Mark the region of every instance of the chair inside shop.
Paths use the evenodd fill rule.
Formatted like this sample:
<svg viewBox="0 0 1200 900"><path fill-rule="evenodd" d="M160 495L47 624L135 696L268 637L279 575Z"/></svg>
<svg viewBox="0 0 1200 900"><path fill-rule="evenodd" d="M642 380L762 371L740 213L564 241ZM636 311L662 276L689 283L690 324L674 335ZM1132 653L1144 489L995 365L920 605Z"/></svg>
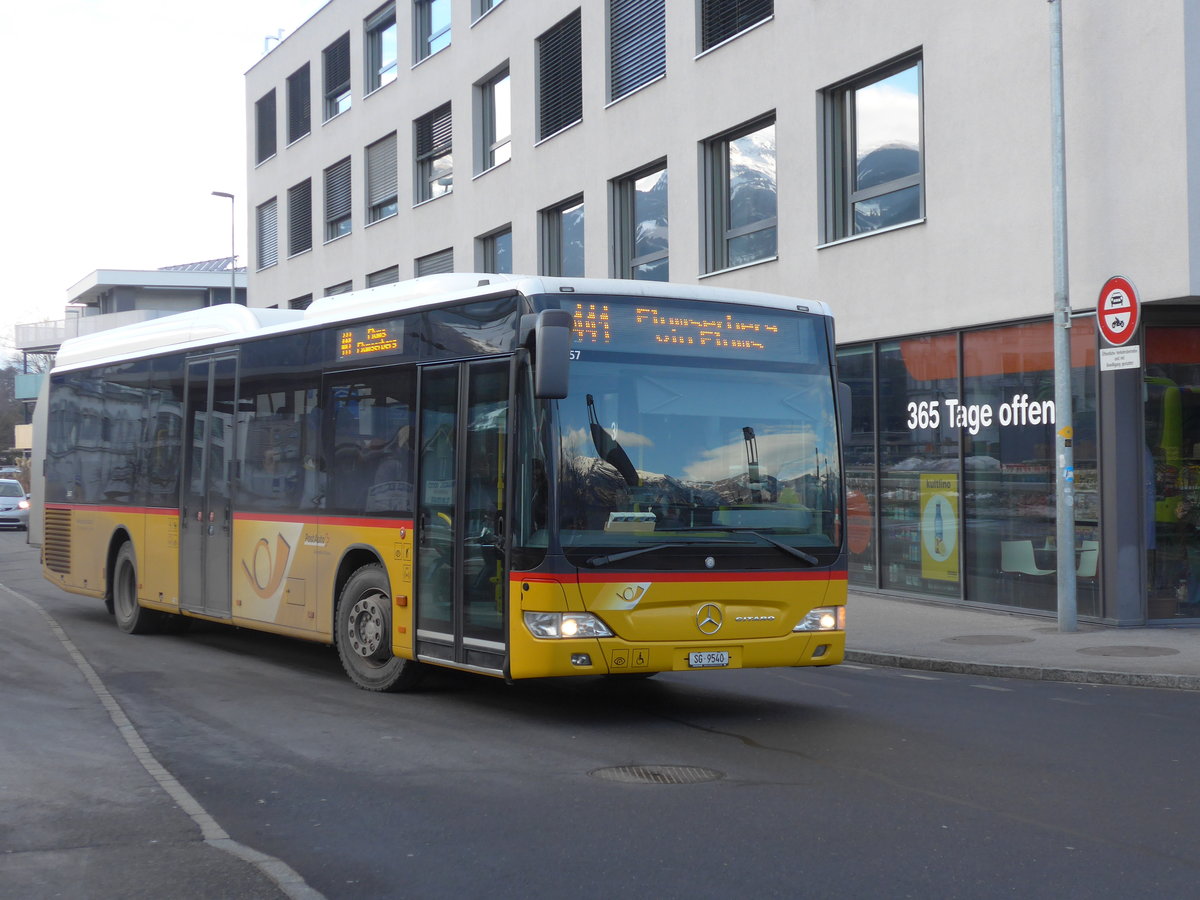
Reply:
<svg viewBox="0 0 1200 900"><path fill-rule="evenodd" d="M1078 578L1095 578L1097 574L1099 550L1099 541L1082 541L1082 547L1077 565L1076 574Z"/></svg>
<svg viewBox="0 0 1200 900"><path fill-rule="evenodd" d="M1003 572L1023 575L1040 576L1054 574L1057 570L1040 568L1035 558L1032 540L1001 541L1001 568Z"/></svg>

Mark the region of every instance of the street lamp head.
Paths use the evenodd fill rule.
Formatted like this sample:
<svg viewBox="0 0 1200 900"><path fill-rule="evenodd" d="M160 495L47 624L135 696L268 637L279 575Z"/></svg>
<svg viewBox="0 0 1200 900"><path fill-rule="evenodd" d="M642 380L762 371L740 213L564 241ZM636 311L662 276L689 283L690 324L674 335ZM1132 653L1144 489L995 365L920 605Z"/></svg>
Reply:
<svg viewBox="0 0 1200 900"><path fill-rule="evenodd" d="M215 196L227 198L234 201L234 195L231 193L220 191L211 191L212 195Z"/></svg>

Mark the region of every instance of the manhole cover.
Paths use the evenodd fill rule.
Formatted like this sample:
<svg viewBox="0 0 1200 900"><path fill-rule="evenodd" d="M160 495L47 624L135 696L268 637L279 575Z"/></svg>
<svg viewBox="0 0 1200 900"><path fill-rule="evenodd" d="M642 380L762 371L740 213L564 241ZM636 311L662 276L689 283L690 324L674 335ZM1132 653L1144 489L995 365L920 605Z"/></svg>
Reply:
<svg viewBox="0 0 1200 900"><path fill-rule="evenodd" d="M632 765L596 769L590 773L593 777L614 782L630 784L693 784L714 781L723 778L724 774L716 770L692 766L664 765Z"/></svg>
<svg viewBox="0 0 1200 900"><path fill-rule="evenodd" d="M1032 642L1033 638L1019 636L997 635L966 635L947 638L943 639L944 642L974 645L1005 645Z"/></svg>
<svg viewBox="0 0 1200 900"><path fill-rule="evenodd" d="M1084 654L1111 657L1150 657L1176 655L1180 652L1176 649L1147 646L1126 645L1116 646L1081 648L1078 652Z"/></svg>

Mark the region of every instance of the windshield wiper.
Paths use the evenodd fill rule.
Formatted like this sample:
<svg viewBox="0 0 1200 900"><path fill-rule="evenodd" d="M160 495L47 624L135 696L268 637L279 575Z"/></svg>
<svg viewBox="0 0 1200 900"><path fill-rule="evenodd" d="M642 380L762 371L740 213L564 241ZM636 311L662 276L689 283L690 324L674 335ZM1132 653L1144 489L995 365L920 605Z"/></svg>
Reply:
<svg viewBox="0 0 1200 900"><path fill-rule="evenodd" d="M745 533L758 537L779 549L813 566L821 565L819 559L813 555L793 546L789 545L759 531L748 530Z"/></svg>
<svg viewBox="0 0 1200 900"><path fill-rule="evenodd" d="M820 560L812 554L778 540L765 533L748 527L730 526L717 526L701 525L669 530L677 530L712 531L730 533L747 534L759 538L782 551L807 563L811 566L820 566Z"/></svg>
<svg viewBox="0 0 1200 900"><path fill-rule="evenodd" d="M709 544L715 541L704 541L702 542L676 542L655 544L613 554L593 557L587 560L588 565L598 567L660 550L694 546L699 543ZM735 541L719 540L714 543L744 543Z"/></svg>

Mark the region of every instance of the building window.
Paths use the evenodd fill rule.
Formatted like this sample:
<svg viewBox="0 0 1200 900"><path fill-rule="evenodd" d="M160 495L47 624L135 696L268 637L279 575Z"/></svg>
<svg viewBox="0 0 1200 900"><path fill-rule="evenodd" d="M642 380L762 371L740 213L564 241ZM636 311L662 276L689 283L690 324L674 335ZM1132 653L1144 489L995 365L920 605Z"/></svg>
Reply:
<svg viewBox="0 0 1200 900"><path fill-rule="evenodd" d="M276 91L272 89L255 103L256 134L255 153L256 164L260 164L276 154Z"/></svg>
<svg viewBox="0 0 1200 900"><path fill-rule="evenodd" d="M449 46L451 39L451 12L449 0L414 0L414 18L415 58L418 62Z"/></svg>
<svg viewBox="0 0 1200 900"><path fill-rule="evenodd" d="M398 191L397 176L397 136L395 132L366 148L367 214L367 223L372 223L397 214Z"/></svg>
<svg viewBox="0 0 1200 900"><path fill-rule="evenodd" d="M541 273L549 276L580 277L584 276L584 199L580 196L541 212Z"/></svg>
<svg viewBox="0 0 1200 900"><path fill-rule="evenodd" d="M288 130L288 140L289 144L310 133L311 127L311 108L310 67L307 63L287 78Z"/></svg>
<svg viewBox="0 0 1200 900"><path fill-rule="evenodd" d="M478 239L482 272L498 274L509 274L513 273L512 246L512 231L510 226Z"/></svg>
<svg viewBox="0 0 1200 900"><path fill-rule="evenodd" d="M451 104L447 103L414 122L415 132L416 197L418 203L436 198L453 190L452 122Z"/></svg>
<svg viewBox="0 0 1200 900"><path fill-rule="evenodd" d="M700 0L700 47L702 51L708 50L761 22L773 17L773 0Z"/></svg>
<svg viewBox="0 0 1200 900"><path fill-rule="evenodd" d="M365 27L365 76L366 92L371 92L395 80L397 67L397 34L395 6L389 3L366 20Z"/></svg>
<svg viewBox="0 0 1200 900"><path fill-rule="evenodd" d="M482 172L511 159L511 90L509 70L507 64L502 70L478 85L479 125L476 132L479 137L477 149L477 171Z"/></svg>
<svg viewBox="0 0 1200 900"><path fill-rule="evenodd" d="M777 202L775 125L773 116L705 142L705 183L707 194L706 253L706 271L711 272L773 258L777 255Z"/></svg>
<svg viewBox="0 0 1200 900"><path fill-rule="evenodd" d="M311 304L314 296L310 293L292 299L288 301L288 309L293 310L303 310L308 308Z"/></svg>
<svg viewBox="0 0 1200 900"><path fill-rule="evenodd" d="M824 91L825 171L826 188L824 238L830 241L920 220L924 217L921 82L921 58L910 57Z"/></svg>
<svg viewBox="0 0 1200 900"><path fill-rule="evenodd" d="M473 18L478 19L500 4L503 0L472 0L472 4Z"/></svg>
<svg viewBox="0 0 1200 900"><path fill-rule="evenodd" d="M669 281L668 200L668 177L665 165L660 164L652 168L613 182L616 262L616 277L640 280Z"/></svg>
<svg viewBox="0 0 1200 900"><path fill-rule="evenodd" d="M348 110L351 104L350 55L350 37L348 32L323 50L324 72L324 116L326 121Z"/></svg>
<svg viewBox="0 0 1200 900"><path fill-rule="evenodd" d="M417 277L436 274L450 273L454 271L453 248L444 250L422 257L415 260L415 273Z"/></svg>
<svg viewBox="0 0 1200 900"><path fill-rule="evenodd" d="M350 233L351 229L352 192L351 187L351 161L348 156L324 171L325 195L325 240L330 241Z"/></svg>
<svg viewBox="0 0 1200 900"><path fill-rule="evenodd" d="M311 179L307 179L288 189L288 255L293 256L312 249L312 198Z"/></svg>
<svg viewBox="0 0 1200 900"><path fill-rule="evenodd" d="M277 237L277 202L276 197L256 207L256 230L257 268L261 270L276 264L278 260Z"/></svg>
<svg viewBox="0 0 1200 900"><path fill-rule="evenodd" d="M537 38L538 96L538 139L542 141L582 119L582 76L581 21L580 10L576 11Z"/></svg>
<svg viewBox="0 0 1200 900"><path fill-rule="evenodd" d="M366 286L369 288L399 282L399 269L396 264L387 268L368 274L366 280Z"/></svg>
<svg viewBox="0 0 1200 900"><path fill-rule="evenodd" d="M323 291L326 297L350 292L353 290L352 281L348 280L328 287Z"/></svg>
<svg viewBox="0 0 1200 900"><path fill-rule="evenodd" d="M665 13L665 0L609 0L609 100L615 100L664 75L666 70Z"/></svg>

